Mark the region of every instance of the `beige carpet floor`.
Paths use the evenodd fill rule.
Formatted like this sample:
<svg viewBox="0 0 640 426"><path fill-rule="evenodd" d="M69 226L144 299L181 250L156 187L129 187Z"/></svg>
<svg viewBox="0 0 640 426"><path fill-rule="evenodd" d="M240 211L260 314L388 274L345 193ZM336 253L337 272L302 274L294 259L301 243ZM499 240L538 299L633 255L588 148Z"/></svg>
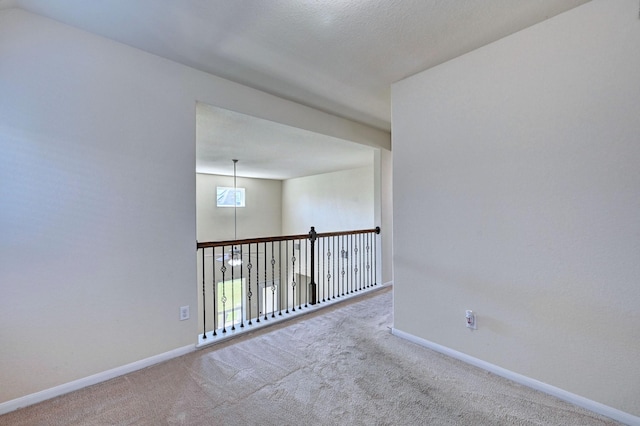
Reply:
<svg viewBox="0 0 640 426"><path fill-rule="evenodd" d="M388 288L297 319L139 371L106 382L1 416L1 425L348 425L616 425L616 422L391 335L388 328L392 325L392 292Z"/></svg>

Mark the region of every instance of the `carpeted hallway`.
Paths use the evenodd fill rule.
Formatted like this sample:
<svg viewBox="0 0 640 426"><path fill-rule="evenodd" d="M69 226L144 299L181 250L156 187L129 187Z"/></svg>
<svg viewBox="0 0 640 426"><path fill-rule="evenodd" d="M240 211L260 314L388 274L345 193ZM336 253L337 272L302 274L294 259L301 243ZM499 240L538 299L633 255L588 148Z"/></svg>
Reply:
<svg viewBox="0 0 640 426"><path fill-rule="evenodd" d="M30 407L0 416L0 425L153 425L172 424L195 425L563 425L613 425L618 423L419 346L391 335L388 328L392 325L392 293L389 287L374 293L224 344L212 347Z"/></svg>

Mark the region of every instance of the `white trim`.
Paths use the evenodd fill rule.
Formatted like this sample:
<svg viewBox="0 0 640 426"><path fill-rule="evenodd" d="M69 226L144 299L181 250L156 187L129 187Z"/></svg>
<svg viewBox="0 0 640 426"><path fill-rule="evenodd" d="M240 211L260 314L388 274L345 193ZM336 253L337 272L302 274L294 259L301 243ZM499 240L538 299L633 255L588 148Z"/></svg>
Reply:
<svg viewBox="0 0 640 426"><path fill-rule="evenodd" d="M560 399L599 414L629 425L640 425L640 417L630 414L603 404L572 393L556 387L487 362L452 349L402 331L395 328L391 328L391 333L396 336L405 339L414 343L475 366L515 382L556 397Z"/></svg>
<svg viewBox="0 0 640 426"><path fill-rule="evenodd" d="M172 359L189 353L195 351L195 345L192 344L163 353L112 369L86 377L41 391L1 403L0 404L0 415L62 395L71 392L129 373Z"/></svg>

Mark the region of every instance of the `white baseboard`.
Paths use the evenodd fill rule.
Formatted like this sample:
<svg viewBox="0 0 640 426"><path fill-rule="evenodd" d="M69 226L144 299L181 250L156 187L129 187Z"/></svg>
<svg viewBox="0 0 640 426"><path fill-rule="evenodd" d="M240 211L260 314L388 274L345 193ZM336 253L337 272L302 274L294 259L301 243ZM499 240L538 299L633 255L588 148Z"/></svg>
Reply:
<svg viewBox="0 0 640 426"><path fill-rule="evenodd" d="M399 337L462 361L523 385L556 397L560 399L623 423L635 426L640 426L640 418L631 414L622 411L553 386L503 368L430 341L426 340L394 328L391 329L392 334Z"/></svg>
<svg viewBox="0 0 640 426"><path fill-rule="evenodd" d="M195 350L195 345L189 345L160 354L96 374L31 394L5 402L0 403L0 415L31 405L86 387L135 371L187 354Z"/></svg>

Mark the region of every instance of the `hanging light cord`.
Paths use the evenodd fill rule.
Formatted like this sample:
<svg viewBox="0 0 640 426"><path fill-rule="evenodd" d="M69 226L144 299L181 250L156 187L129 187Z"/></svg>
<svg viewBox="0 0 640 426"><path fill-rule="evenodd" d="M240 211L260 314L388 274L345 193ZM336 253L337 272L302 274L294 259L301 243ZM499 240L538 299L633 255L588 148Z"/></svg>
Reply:
<svg viewBox="0 0 640 426"><path fill-rule="evenodd" d="M236 172L236 165L238 161L237 159L233 159L234 167L234 240L237 240L237 191Z"/></svg>

